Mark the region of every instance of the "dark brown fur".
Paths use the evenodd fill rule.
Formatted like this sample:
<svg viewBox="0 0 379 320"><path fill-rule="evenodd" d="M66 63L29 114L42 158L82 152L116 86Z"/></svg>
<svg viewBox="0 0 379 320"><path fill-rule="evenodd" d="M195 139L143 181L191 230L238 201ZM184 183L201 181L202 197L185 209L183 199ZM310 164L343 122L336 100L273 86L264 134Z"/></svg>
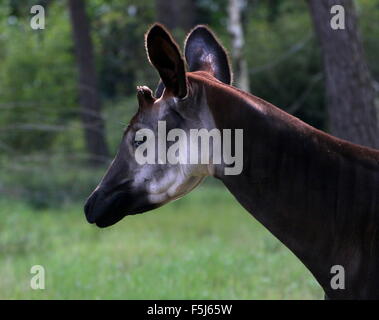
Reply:
<svg viewBox="0 0 379 320"><path fill-rule="evenodd" d="M187 74L190 80L205 88L209 106L219 128L244 128L244 170L240 176L224 176L219 173L219 177L242 205L298 256L314 275L324 289L329 298L379 298L379 277L377 273L379 266L379 151L350 143L316 129L263 100L217 81L202 72ZM343 265L346 273L346 290L333 290L329 284L333 275L330 271L333 265Z"/></svg>

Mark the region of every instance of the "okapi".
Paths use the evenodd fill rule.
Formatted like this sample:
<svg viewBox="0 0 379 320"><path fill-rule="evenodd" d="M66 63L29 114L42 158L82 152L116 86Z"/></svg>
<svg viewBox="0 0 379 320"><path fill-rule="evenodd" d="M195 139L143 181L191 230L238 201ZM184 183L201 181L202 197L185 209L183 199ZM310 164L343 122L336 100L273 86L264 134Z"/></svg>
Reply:
<svg viewBox="0 0 379 320"><path fill-rule="evenodd" d="M106 174L85 204L85 212L88 222L103 228L118 222L125 216L149 211L180 197L194 189L207 175L220 179L245 209L249 212L298 257L314 276L322 287L328 299L379 299L379 156L379 151L345 141L318 130L267 102L232 86L232 74L228 57L226 52L211 30L201 25L194 28L186 38L183 58L179 48L168 31L161 24L155 24L146 32L145 42L148 59L158 72L161 80L155 95L146 87L138 87L139 108L125 131L118 151ZM156 132L158 121L166 121L167 129L180 128L187 132L191 129L243 129L244 136L243 153L243 171L238 175L226 175L223 170L228 164L137 164L134 155L135 149L144 141L136 141L136 131L146 127ZM344 266L345 274L345 288L336 290L331 287L331 268L336 265Z"/></svg>

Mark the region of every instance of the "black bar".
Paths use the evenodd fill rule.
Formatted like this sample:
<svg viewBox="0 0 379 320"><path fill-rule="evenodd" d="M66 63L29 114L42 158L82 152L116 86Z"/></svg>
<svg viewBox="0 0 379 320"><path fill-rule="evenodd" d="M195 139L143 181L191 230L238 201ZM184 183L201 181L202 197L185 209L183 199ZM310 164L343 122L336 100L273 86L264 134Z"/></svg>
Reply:
<svg viewBox="0 0 379 320"><path fill-rule="evenodd" d="M21 312L25 312L30 315L49 315L50 317L55 315L72 317L77 315L79 311L86 315L104 316L108 318L112 314L118 314L118 319L230 319L255 319L260 320L267 317L281 317L285 314L304 317L313 316L319 316L321 320L335 312L339 319L346 314L351 318L355 313L361 317L366 312L376 312L379 305L377 301L262 301L240 300L43 300L10 300L8 301L0 301L0 307L3 314L8 308L12 315Z"/></svg>

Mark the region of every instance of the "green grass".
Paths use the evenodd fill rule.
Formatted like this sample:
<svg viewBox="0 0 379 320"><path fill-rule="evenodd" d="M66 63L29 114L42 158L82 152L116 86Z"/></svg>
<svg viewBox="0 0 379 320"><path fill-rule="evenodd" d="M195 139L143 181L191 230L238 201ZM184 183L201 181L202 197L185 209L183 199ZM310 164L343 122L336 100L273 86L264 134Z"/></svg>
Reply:
<svg viewBox="0 0 379 320"><path fill-rule="evenodd" d="M68 206L63 209L35 210L20 202L0 200L0 299L322 299L322 291L311 275L292 253L288 250L243 209L225 189L217 186L203 186L181 199L154 211L141 215L127 217L117 224L107 229L99 229L85 221L81 204ZM46 271L45 290L31 290L30 285L30 267L37 264L43 265Z"/></svg>

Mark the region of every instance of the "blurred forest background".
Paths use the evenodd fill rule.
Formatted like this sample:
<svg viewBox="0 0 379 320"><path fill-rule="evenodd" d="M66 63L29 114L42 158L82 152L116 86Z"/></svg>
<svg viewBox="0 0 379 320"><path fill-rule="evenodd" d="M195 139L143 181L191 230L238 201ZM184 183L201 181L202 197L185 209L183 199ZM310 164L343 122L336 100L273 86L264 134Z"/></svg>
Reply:
<svg viewBox="0 0 379 320"><path fill-rule="evenodd" d="M379 147L377 105L379 73L379 0L308 0L90 0L1 0L0 6L0 254L17 254L36 249L38 240L47 242L45 231L36 231L20 238L7 234L4 228L19 224L18 236L29 230L33 212L73 212L83 224L81 204L97 184L116 151L124 128L137 108L136 85L147 85L154 90L159 79L157 74L147 61L144 45L144 35L149 25L157 21L167 25L181 45L188 31L197 24L207 24L214 30L230 53L235 71L235 85L272 103L316 127L346 139L373 147ZM288 282L284 296L269 292L256 296L261 298L300 297L321 297L315 283L299 288ZM343 4L346 11L346 31L332 30L330 26L330 4ZM30 8L35 4L44 5L46 16L45 30L32 30ZM265 257L277 251L280 246L269 234L264 233L262 246L257 249ZM210 191L216 202L225 197L229 211L244 211L223 191ZM293 257L289 259L301 269L299 279L311 277ZM206 293L187 295L184 290L182 298L208 297ZM236 294L215 296L208 292L210 297L241 297ZM18 259L8 261L8 272L13 267ZM14 212L26 212L25 217L13 216ZM180 200L184 211L189 200ZM25 297L20 289L13 297ZM248 291L242 297L255 297ZM195 200L206 201L197 194ZM212 216L212 207L205 209ZM253 230L256 236L264 231ZM278 270L282 267L277 255ZM192 208L195 216L200 209ZM9 288L10 283L3 283L4 288ZM83 293L91 289L82 286ZM62 294L54 297L68 297Z"/></svg>

